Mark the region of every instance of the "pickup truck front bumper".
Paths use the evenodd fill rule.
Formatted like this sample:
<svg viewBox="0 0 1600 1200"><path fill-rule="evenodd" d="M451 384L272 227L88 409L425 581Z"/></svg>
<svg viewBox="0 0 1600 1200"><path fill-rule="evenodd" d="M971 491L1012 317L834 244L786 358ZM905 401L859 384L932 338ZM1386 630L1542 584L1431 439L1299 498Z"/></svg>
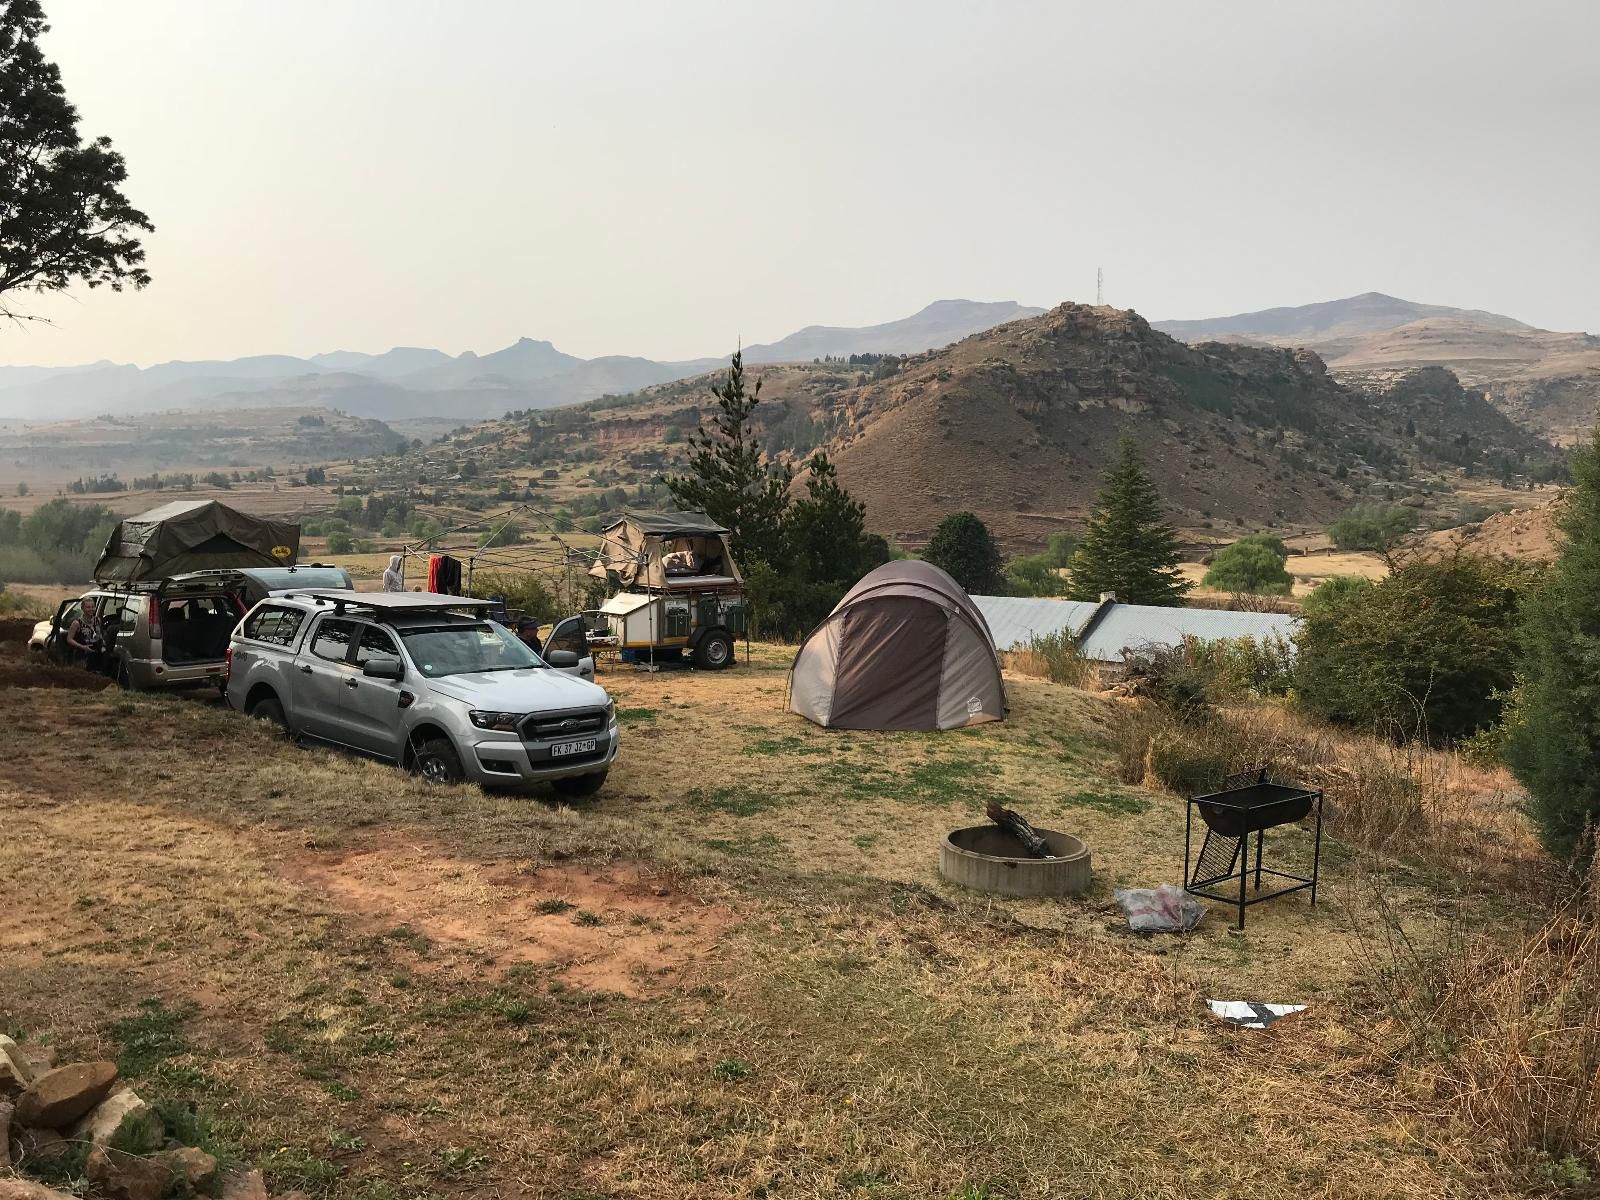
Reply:
<svg viewBox="0 0 1600 1200"><path fill-rule="evenodd" d="M527 740L507 736L479 739L466 749L462 764L466 776L481 786L507 788L529 787L552 780L596 773L608 769L617 756L620 742L618 722L612 717L603 730L592 734L596 746L593 752L560 757L552 756L552 747L562 739Z"/></svg>

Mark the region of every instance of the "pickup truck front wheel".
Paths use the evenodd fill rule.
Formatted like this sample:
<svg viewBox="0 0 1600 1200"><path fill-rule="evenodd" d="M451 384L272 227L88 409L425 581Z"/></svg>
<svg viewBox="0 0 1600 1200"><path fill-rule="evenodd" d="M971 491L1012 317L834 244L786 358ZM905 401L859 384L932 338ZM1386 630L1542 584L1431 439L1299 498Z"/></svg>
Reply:
<svg viewBox="0 0 1600 1200"><path fill-rule="evenodd" d="M558 795L570 797L585 797L595 795L606 782L608 770L602 770L597 772L576 776L560 778L552 781L552 786Z"/></svg>
<svg viewBox="0 0 1600 1200"><path fill-rule="evenodd" d="M464 774L458 755L450 741L443 738L435 738L427 740L417 749L411 768L429 785L444 786L459 783L463 780Z"/></svg>

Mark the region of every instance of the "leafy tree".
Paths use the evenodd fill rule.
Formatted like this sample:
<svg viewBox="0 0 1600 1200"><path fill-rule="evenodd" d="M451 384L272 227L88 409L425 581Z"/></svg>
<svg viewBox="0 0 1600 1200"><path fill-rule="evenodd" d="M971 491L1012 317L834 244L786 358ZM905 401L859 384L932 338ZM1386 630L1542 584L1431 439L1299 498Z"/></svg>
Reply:
<svg viewBox="0 0 1600 1200"><path fill-rule="evenodd" d="M6 302L8 293L62 291L74 282L121 291L126 286L144 288L150 278L143 266L144 250L134 233L154 229L147 217L128 202L121 189L127 175L124 161L105 136L85 143L79 132L77 111L66 97L58 67L44 57L37 40L48 27L39 0L0 0L0 195L0 315L26 320Z"/></svg>
<svg viewBox="0 0 1600 1200"><path fill-rule="evenodd" d="M1373 551L1386 555L1414 525L1414 515L1412 511L1401 506L1378 502L1365 502L1357 505L1327 529L1327 533L1338 549L1349 551Z"/></svg>
<svg viewBox="0 0 1600 1200"><path fill-rule="evenodd" d="M325 484L327 477L326 470L319 466L306 468L305 475L305 481L307 485L316 486Z"/></svg>
<svg viewBox="0 0 1600 1200"><path fill-rule="evenodd" d="M1600 434L1598 430L1589 445L1573 453L1571 464L1574 479L1558 521L1566 539L1560 555L1543 586L1531 594L1525 609L1518 663L1521 681L1517 711L1510 725L1504 758L1530 793L1532 814L1543 844L1557 857L1592 856L1593 846L1584 844L1590 825L1600 825Z"/></svg>
<svg viewBox="0 0 1600 1200"><path fill-rule="evenodd" d="M485 548L504 546L515 544L520 540L522 533L521 527L514 521L507 521L504 525L485 533L479 540L480 547Z"/></svg>
<svg viewBox="0 0 1600 1200"><path fill-rule="evenodd" d="M686 473L665 479L674 501L685 509L702 511L729 530L733 553L742 566L760 561L776 567L785 561L784 521L793 469L773 464L754 435L752 417L759 403L761 381L748 394L745 389L742 353L734 353L726 381L710 390L718 405L709 428L703 424L688 438L691 450Z"/></svg>
<svg viewBox="0 0 1600 1200"><path fill-rule="evenodd" d="M993 594L1004 590L1004 576L1000 552L989 530L977 516L969 511L948 515L936 529L923 555L925 560L945 570L969 594Z"/></svg>
<svg viewBox="0 0 1600 1200"><path fill-rule="evenodd" d="M18 497L25 497L30 494L30 489L26 481L19 481L16 486L15 492Z"/></svg>
<svg viewBox="0 0 1600 1200"><path fill-rule="evenodd" d="M1288 553L1281 539L1268 534L1251 534L1218 551L1209 570L1202 581L1204 586L1224 591L1271 595L1290 595L1294 578L1284 569Z"/></svg>
<svg viewBox="0 0 1600 1200"><path fill-rule="evenodd" d="M327 550L330 555L342 555L350 553L354 546L354 541L349 533L341 531L334 531L327 534Z"/></svg>
<svg viewBox="0 0 1600 1200"><path fill-rule="evenodd" d="M1327 719L1403 736L1455 740L1494 723L1499 718L1504 695L1512 685L1519 598L1534 581L1534 568L1504 560L1460 555L1441 561L1416 561L1404 564L1379 583L1342 586L1333 594L1305 607L1294 679L1298 702Z"/></svg>
<svg viewBox="0 0 1600 1200"><path fill-rule="evenodd" d="M1069 595L1078 600L1095 600L1104 592L1115 593L1119 601L1136 604L1177 605L1190 588L1176 569L1181 557L1174 529L1166 522L1159 492L1144 466L1133 438L1123 437L1117 459L1108 471L1085 534L1072 557Z"/></svg>

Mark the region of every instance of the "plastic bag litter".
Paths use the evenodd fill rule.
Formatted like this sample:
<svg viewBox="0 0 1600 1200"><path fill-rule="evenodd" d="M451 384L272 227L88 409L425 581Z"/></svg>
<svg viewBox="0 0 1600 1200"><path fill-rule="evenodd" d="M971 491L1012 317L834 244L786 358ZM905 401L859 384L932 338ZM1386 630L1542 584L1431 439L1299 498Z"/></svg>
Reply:
<svg viewBox="0 0 1600 1200"><path fill-rule="evenodd" d="M1131 929L1137 931L1160 932L1182 932L1195 928L1206 910L1195 898L1176 885L1162 885L1153 889L1119 889L1114 892L1114 898L1124 911Z"/></svg>

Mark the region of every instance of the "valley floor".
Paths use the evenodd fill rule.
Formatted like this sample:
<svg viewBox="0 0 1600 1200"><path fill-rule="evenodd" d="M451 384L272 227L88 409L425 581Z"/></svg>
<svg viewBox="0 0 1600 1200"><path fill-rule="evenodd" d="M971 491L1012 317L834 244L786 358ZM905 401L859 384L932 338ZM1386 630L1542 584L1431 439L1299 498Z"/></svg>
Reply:
<svg viewBox="0 0 1600 1200"><path fill-rule="evenodd" d="M625 748L605 792L584 806L426 788L381 765L295 748L211 702L60 688L0 688L0 1026L82 1056L122 1056L146 1096L192 1098L275 1187L335 1197L892 1197L1495 1196L1516 1194L1520 1178L1497 1148L1426 1101L1382 1051L1381 1013L1362 986L1376 950L1373 896L1424 933L1443 906L1435 878L1329 842L1319 905L1295 897L1255 907L1241 936L1219 910L1185 938L1129 935L1111 894L1114 887L1176 881L1182 869L1183 801L1110 781L1106 745L1118 701L1012 676L1012 721L944 736L823 731L783 712L786 651L757 646L753 664L720 674L601 671L621 710ZM951 827L978 822L990 796L1090 843L1097 882L1087 902L1003 901L959 891L937 878L937 845ZM1236 1030L1206 1015L1206 997L1306 1003L1311 1009L1264 1032ZM1303 855L1305 835L1284 833L1282 848Z"/></svg>

